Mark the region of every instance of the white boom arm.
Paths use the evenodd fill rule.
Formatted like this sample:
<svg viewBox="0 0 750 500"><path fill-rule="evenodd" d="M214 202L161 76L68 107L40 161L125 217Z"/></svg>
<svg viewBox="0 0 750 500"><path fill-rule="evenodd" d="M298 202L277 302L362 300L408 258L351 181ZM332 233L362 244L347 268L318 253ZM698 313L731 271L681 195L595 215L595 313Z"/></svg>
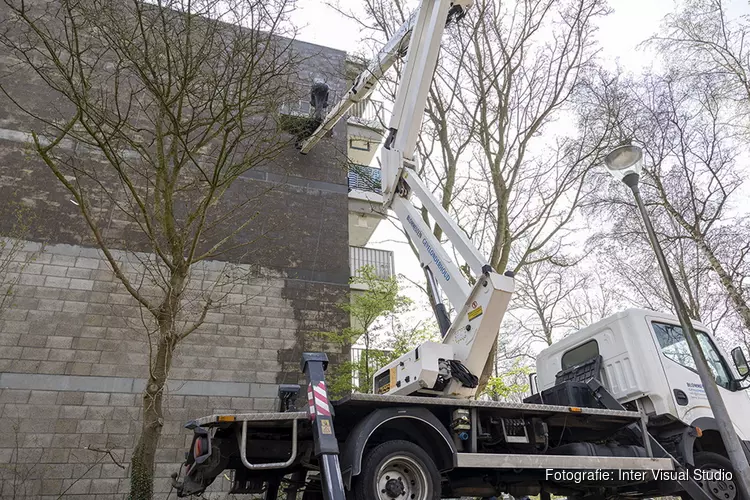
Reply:
<svg viewBox="0 0 750 500"><path fill-rule="evenodd" d="M329 111L321 125L302 144L300 152L304 154L308 153L317 142L324 137L349 110L355 104L367 98L372 92L377 82L395 62L409 43L413 29L417 19L417 10L410 17L398 30L385 46L381 49L377 56L364 71L356 79L344 98L340 101Z"/></svg>
<svg viewBox="0 0 750 500"><path fill-rule="evenodd" d="M407 60L400 79L389 128L389 134L381 154L384 208L393 210L401 221L409 238L418 250L420 263L425 270L436 296L441 290L458 312L444 336L443 343L427 342L378 371L374 378L374 390L379 393L405 395L419 392L462 397L475 396L477 377L481 374L497 335L514 288L513 277L497 274L416 174L415 149L446 23L454 16L462 16L474 0L422 0L420 6L387 43L376 59L357 79L345 98L332 109L318 128L302 145L302 153L307 152L328 132L353 104L367 97L377 82L408 46ZM477 278L472 288L410 200L412 194L417 197Z"/></svg>

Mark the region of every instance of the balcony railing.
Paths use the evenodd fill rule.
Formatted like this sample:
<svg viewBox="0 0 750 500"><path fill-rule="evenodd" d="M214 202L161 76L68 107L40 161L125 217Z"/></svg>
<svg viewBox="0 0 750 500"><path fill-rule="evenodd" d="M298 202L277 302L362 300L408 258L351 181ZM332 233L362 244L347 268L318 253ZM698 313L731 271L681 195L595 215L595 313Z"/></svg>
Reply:
<svg viewBox="0 0 750 500"><path fill-rule="evenodd" d="M307 117L311 115L312 107L308 99L296 99L282 104L279 111L281 115L286 115L303 117Z"/></svg>
<svg viewBox="0 0 750 500"><path fill-rule="evenodd" d="M356 164L350 164L348 175L348 184L349 190L357 189L358 190L373 192L381 194L381 171L380 169L368 166Z"/></svg>
<svg viewBox="0 0 750 500"><path fill-rule="evenodd" d="M395 275L393 252L391 251L362 247L350 246L350 272L352 277L356 277L361 276L361 269L365 266L372 266L377 276L384 279L390 278Z"/></svg>
<svg viewBox="0 0 750 500"><path fill-rule="evenodd" d="M384 119L384 109L383 102L369 99L365 99L354 104L350 110L350 118L360 121L372 126L382 126Z"/></svg>

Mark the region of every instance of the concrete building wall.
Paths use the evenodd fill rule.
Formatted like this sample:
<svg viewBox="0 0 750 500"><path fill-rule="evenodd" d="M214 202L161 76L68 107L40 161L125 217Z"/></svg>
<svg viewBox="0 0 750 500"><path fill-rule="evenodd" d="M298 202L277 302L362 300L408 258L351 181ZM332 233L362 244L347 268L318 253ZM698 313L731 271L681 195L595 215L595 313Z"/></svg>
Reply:
<svg viewBox="0 0 750 500"><path fill-rule="evenodd" d="M123 288L97 250L76 204L48 168L26 147L35 124L7 99L0 98L0 235L8 234L19 208L24 209L30 225L24 250L16 255L10 274L0 277L0 286L16 280L12 295L0 313L0 415L4 425L0 435L0 498L85 499L126 498L128 462L140 429L140 397L148 367L148 346L140 308ZM238 238L253 243L245 250L222 257L247 274L245 280L223 289L229 299L223 307L209 312L203 325L182 342L171 370L164 430L157 455L157 499L167 498L170 473L175 472L192 437L182 426L190 419L211 413L268 410L275 406L276 384L298 382L301 352L308 350L325 350L333 360L349 355L338 347L320 342L316 333L347 326L349 318L337 305L348 300L348 263L346 125L342 124L310 154L303 156L291 147L269 163L250 170L235 182L226 196L227 203L239 202L254 193L265 192L253 209L254 222ZM299 82L310 82L321 76L335 89L343 89L344 52L295 41L295 48L305 61L298 71ZM33 73L16 72L1 75L4 85L17 90L26 104L53 111L66 109ZM103 231L121 259L130 261L129 272L140 271L131 251L148 250L124 236L124 220L109 213ZM201 290L218 279L228 263L210 262L192 272L192 290ZM10 67L18 61L0 52L0 66Z"/></svg>
<svg viewBox="0 0 750 500"><path fill-rule="evenodd" d="M293 147L290 136L282 136L290 141L289 146L272 159L243 172L223 196L220 206L208 214L217 217L251 200L230 222L236 228L248 218L254 219L227 246L248 242L254 244L225 253L221 260L238 261L297 272L299 276L344 283L348 280L348 202L346 124L342 122L334 129L332 136L322 141L308 155L302 155ZM0 99L0 235L7 235L16 221L15 215L21 208L26 211L31 223L28 240L94 247L95 242L69 192L33 152L31 132L45 130L3 95ZM69 117L61 100L32 72L24 69L17 58L4 52L0 45L0 67L14 68L12 72L0 73L1 82L20 103L52 121L63 121ZM295 52L303 62L296 69L297 79L309 86L316 77L326 80L334 92L342 92L345 52L296 41ZM99 208L100 228L104 238L114 247L147 252L150 246L129 216L112 208L108 196L97 196L92 192L88 201ZM104 157L66 141L61 147L60 154L74 156L95 170L103 183L108 180L113 183L110 193L117 195L120 184L112 175L113 169L102 164ZM226 235L220 229L205 232L206 246L218 241ZM143 170L153 178L153 169L144 165Z"/></svg>
<svg viewBox="0 0 750 500"><path fill-rule="evenodd" d="M113 498L127 491L127 463L140 429L140 398L148 368L148 345L139 307L120 284L96 249L61 244L45 246L30 242L13 257L17 264L5 278L15 281L11 298L0 313L0 412L4 425L0 437L0 489L2 498L58 498ZM166 401L166 420L157 458L157 499L169 491L169 474L176 471L192 436L183 426L189 419L214 413L275 409L277 384L300 381L299 360L304 350L325 350L333 360L348 353L320 341L314 332L344 326L346 321L337 305L349 292L345 285L297 279L282 271L246 265L231 268L248 276L222 288L227 305L208 313L204 324L186 338L174 361ZM192 273L189 289L198 291L213 285L228 268L224 262L208 262ZM137 258L119 251L117 255L131 273L138 273Z"/></svg>

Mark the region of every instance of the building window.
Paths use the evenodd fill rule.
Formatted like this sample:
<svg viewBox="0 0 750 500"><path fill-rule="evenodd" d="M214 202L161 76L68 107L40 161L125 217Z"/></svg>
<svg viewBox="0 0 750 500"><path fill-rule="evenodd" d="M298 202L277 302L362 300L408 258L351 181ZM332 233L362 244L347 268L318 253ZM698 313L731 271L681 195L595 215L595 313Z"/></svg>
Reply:
<svg viewBox="0 0 750 500"><path fill-rule="evenodd" d="M371 145L370 141L365 140L361 139L353 139L353 138L349 140L349 145L351 149L361 151L365 151L369 152L371 149Z"/></svg>

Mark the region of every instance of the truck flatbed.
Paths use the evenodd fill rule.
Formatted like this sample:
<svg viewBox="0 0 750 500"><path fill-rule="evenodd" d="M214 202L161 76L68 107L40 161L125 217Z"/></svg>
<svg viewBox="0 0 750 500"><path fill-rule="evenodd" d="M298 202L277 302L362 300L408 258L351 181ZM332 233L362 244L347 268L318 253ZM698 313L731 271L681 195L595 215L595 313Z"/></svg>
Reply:
<svg viewBox="0 0 750 500"><path fill-rule="evenodd" d="M595 422L599 424L619 424L626 425L639 421L641 417L639 412L598 408L572 407L538 404L474 400L464 400L451 398L383 395L355 393L333 402L333 408L356 412L360 410L369 412L376 408L386 408L399 406L437 408L449 410L457 408L490 410L499 417L536 416L556 420L560 418L569 419L570 425L575 425L577 419L591 426ZM203 417L192 421L197 426L205 426L225 422L254 422L281 423L293 420L304 420L308 418L307 412L297 411L295 412L256 412L236 414L216 414Z"/></svg>
<svg viewBox="0 0 750 500"><path fill-rule="evenodd" d="M625 422L632 422L640 419L640 413L632 411L614 410L599 408L574 407L539 404L458 399L454 398L410 396L366 394L354 393L334 402L334 407L349 406L353 407L362 406L371 407L375 402L380 407L400 406L404 405L409 406L455 408L476 408L491 409L501 415L504 411L515 415L521 412L530 415L559 414L569 415L573 414L606 416L621 419Z"/></svg>
<svg viewBox="0 0 750 500"><path fill-rule="evenodd" d="M264 422L272 426L275 424L280 425L293 420L299 420L308 419L309 415L305 412L250 412L252 413L232 414L214 414L195 419L186 424L186 428L191 429L197 427L209 427L213 424L218 424L232 422L250 422L259 423Z"/></svg>
<svg viewBox="0 0 750 500"><path fill-rule="evenodd" d="M593 493L649 497L687 491L695 499L710 500L699 484L691 480L657 481L656 471L683 472L687 469L646 431L646 413L625 409L594 379L586 383L596 404L583 407L519 402L485 401L440 397L364 394L355 393L329 403L324 378L325 355L305 353L303 366L308 381L304 412L294 407L301 388L297 385L279 387L279 411L209 415L189 422L187 427L194 430L194 441L185 463L186 477L174 483L180 496L201 493L224 469L234 470L232 493L274 492L285 476L292 482L286 498L294 498L300 486L315 500L343 500L348 494L380 474L380 466L373 465L371 457L378 453L408 454L409 459L388 474L406 474L404 485L411 484L416 457L422 456L432 468L419 470L433 475L438 493L445 497L495 495L499 490L519 494L539 493L575 495ZM319 475L306 476L309 471L319 471ZM377 491L391 491L379 484Z"/></svg>
<svg viewBox="0 0 750 500"><path fill-rule="evenodd" d="M487 410L501 417L516 418L520 415L540 417L548 421L565 420L570 427L581 425L596 427L604 425L616 427L628 425L639 421L641 417L638 412L592 408L584 408L507 402L464 400L445 398L359 394L353 394L333 403L334 408L347 413L345 420L359 411L371 413L374 409L415 407L448 410L458 408ZM573 462L570 455L457 453L456 468L486 468L541 469L556 468L579 469L674 470L673 460L666 458L640 457L589 457L577 456ZM300 411L285 412L256 412L236 414L214 414L191 421L188 427L199 427L224 426L241 423L246 430L251 429L259 430L289 427L293 422L309 422L309 413Z"/></svg>

